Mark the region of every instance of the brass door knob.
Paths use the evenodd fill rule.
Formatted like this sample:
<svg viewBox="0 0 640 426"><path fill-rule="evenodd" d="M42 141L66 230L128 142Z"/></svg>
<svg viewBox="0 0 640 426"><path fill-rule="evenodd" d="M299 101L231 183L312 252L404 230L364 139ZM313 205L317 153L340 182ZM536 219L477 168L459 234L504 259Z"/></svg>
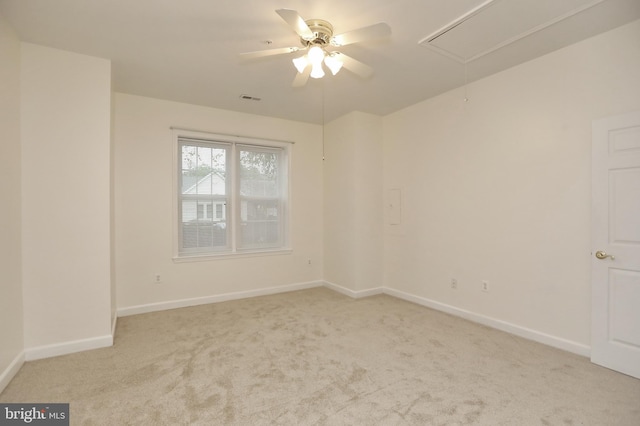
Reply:
<svg viewBox="0 0 640 426"><path fill-rule="evenodd" d="M607 252L601 251L597 251L595 254L596 258L601 259L611 258L613 261L615 258L615 256L605 253Z"/></svg>

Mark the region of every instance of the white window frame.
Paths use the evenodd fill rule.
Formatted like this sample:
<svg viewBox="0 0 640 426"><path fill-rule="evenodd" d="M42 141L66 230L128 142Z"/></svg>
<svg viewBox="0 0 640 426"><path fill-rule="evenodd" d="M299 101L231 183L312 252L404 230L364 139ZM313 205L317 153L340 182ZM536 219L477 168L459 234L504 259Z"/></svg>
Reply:
<svg viewBox="0 0 640 426"><path fill-rule="evenodd" d="M291 214L291 167L293 142L263 139L220 134L177 128L172 128L173 151L174 155L172 166L173 186L173 260L177 262L190 261L215 260L233 257L240 257L264 255L287 254L293 252L290 244ZM231 177L228 185L230 205L227 211L227 217L229 229L228 236L228 248L200 251L186 252L180 250L181 244L180 228L181 224L180 204L180 178L182 167L180 163L180 141L184 139L189 139L204 144L219 145L224 144L229 146L228 170ZM282 185L283 199L282 213L284 217L281 226L281 244L276 247L250 248L239 248L237 242L237 228L240 222L240 197L238 185L238 170L240 162L238 151L241 146L252 146L270 149L281 149L284 154L283 166L286 170ZM215 204L213 214L215 215Z"/></svg>

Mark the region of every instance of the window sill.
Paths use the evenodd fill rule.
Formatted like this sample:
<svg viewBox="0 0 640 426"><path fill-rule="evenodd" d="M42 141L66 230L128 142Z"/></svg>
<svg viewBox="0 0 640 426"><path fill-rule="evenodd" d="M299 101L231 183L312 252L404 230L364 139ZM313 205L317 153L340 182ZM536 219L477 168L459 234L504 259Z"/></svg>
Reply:
<svg viewBox="0 0 640 426"><path fill-rule="evenodd" d="M173 263L186 263L191 262L212 261L225 260L243 258L257 257L281 255L288 255L292 253L293 249L275 249L273 250L247 251L231 253L222 253L218 254L206 253L201 253L187 254L175 256L173 258Z"/></svg>

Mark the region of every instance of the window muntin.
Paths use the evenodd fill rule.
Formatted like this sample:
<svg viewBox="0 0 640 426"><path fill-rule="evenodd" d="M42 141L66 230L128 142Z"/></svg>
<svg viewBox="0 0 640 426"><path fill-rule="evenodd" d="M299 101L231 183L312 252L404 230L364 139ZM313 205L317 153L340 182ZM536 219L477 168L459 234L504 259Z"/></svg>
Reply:
<svg viewBox="0 0 640 426"><path fill-rule="evenodd" d="M176 134L178 159L177 234L176 256L180 257L235 254L288 249L289 144L266 141L244 140L237 142L215 134L197 138Z"/></svg>

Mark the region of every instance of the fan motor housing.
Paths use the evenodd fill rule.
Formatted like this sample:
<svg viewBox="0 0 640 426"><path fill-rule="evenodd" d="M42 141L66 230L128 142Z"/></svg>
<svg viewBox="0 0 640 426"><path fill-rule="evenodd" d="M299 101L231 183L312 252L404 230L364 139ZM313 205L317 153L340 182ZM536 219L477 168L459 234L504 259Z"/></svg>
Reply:
<svg viewBox="0 0 640 426"><path fill-rule="evenodd" d="M333 35L333 26L328 22L324 20L316 19L310 19L305 22L314 35L314 39L308 40L301 37L301 44L305 47L316 45L324 46L330 43L331 38Z"/></svg>

